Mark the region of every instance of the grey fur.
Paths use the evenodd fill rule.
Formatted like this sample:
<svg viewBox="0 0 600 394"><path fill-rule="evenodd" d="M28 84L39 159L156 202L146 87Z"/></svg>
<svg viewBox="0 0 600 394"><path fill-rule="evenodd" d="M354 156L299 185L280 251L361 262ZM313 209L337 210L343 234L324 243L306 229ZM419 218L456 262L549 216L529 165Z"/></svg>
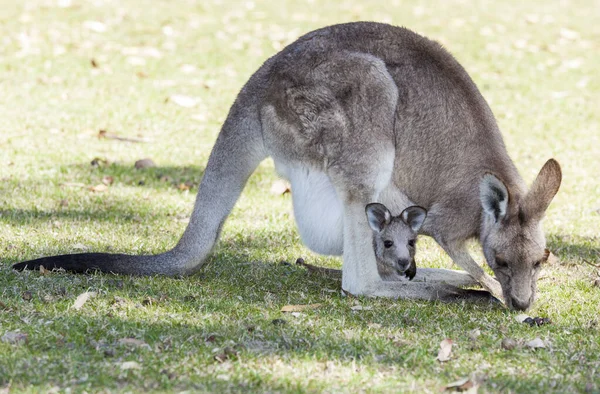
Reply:
<svg viewBox="0 0 600 394"><path fill-rule="evenodd" d="M429 212L420 233L432 236L457 264L496 296L504 296L507 305L516 309L528 309L535 297L536 264L544 257L545 241L540 221L560 184L561 172L557 161L548 160L529 192L508 155L491 110L464 68L438 44L406 29L383 24L362 22L331 26L308 33L265 62L242 89L231 109L211 154L199 190L191 220L180 241L172 250L157 256L78 255L58 256L17 264L14 268L66 266L77 271L92 268L130 274L188 275L200 268L217 240L223 223L239 196L248 177L264 157L272 156L277 168L326 174L339 200L343 224L334 223L329 230L343 231L343 288L350 293L391 297L439 299L465 293L447 284L465 283L468 278L444 271L430 271L430 276L446 282L438 284L382 282L377 271L364 210L366 203L378 200L392 207L395 201L384 198L402 193ZM488 263L501 283L488 276L466 251L466 240L479 238ZM488 208L504 204L485 190L486 174L491 174L505 187L507 200L504 212ZM305 233L320 236L322 230L307 221ZM505 259L507 267L499 267L498 258ZM481 190L488 200L482 207Z"/></svg>

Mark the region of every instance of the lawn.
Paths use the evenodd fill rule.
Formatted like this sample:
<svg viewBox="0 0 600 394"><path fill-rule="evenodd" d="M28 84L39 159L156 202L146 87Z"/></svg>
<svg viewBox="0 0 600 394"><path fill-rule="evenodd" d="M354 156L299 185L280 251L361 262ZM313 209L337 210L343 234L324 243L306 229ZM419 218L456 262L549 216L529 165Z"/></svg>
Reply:
<svg viewBox="0 0 600 394"><path fill-rule="evenodd" d="M596 1L451 1L439 2L289 1L45 0L3 1L0 11L0 392L440 392L447 384L467 377L483 392L600 392L600 287L593 284L600 274L600 237L600 3ZM553 323L536 327L517 322L515 313L496 305L422 302L342 297L338 280L311 275L293 263L299 256L313 264L340 268L340 259L317 256L302 246L292 218L290 195L270 191L277 178L268 159L257 169L225 226L221 240L205 269L190 278L135 278L105 274L75 275L58 272L12 272L12 263L45 255L85 251L159 253L173 246L185 228L208 155L229 107L242 85L263 61L303 33L336 22L374 20L406 26L444 44L469 71L494 111L511 155L524 178L530 183L546 160L554 156L563 167L563 183L544 220L548 246L559 259L546 266L539 281L539 298L528 315L549 317ZM453 267L450 259L429 239L421 238L417 259L420 267ZM454 344L449 361L436 361L440 342L448 337ZM313 305L317 307L290 313L280 311L286 305ZM135 169L135 161L150 157L156 167ZM79 309L75 303L79 294L94 293ZM525 344L539 337L546 348L532 349ZM517 345L508 351L500 343L511 338Z"/></svg>

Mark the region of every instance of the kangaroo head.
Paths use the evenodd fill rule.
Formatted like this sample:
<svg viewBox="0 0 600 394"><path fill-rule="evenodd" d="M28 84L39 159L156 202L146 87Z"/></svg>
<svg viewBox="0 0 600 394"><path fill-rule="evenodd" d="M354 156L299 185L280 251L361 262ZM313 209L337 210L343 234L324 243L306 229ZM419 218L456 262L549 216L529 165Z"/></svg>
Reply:
<svg viewBox="0 0 600 394"><path fill-rule="evenodd" d="M396 216L392 216L390 212L383 204L377 203L371 203L366 206L366 213L370 227L373 231L373 245L378 264L381 264L396 270L400 274L405 274L409 279L413 279L416 274L416 265L414 261L417 233L424 221L427 213L424 208L417 206L411 206L402 211L400 215Z"/></svg>
<svg viewBox="0 0 600 394"><path fill-rule="evenodd" d="M550 159L542 168L528 192L517 201L513 199L504 183L494 175L486 174L480 184L480 200L483 207L481 241L486 261L494 272L501 285L506 303L509 308L520 310L527 310L534 301L536 292L536 283L541 266L549 256L541 223L545 212L559 188L561 181L561 170L557 161Z"/></svg>

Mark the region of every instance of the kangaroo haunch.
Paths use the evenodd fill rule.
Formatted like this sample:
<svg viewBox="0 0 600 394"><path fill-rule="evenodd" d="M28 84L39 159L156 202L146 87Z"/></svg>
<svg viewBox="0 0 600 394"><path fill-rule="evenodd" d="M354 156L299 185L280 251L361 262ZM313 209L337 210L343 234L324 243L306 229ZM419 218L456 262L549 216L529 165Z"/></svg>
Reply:
<svg viewBox="0 0 600 394"><path fill-rule="evenodd" d="M540 220L562 182L560 166L552 158L543 166L529 191L509 157L490 108L463 67L439 44L403 28L377 23L349 23L322 28L305 35L265 62L246 83L233 104L208 160L190 221L179 243L171 250L153 256L89 253L48 257L16 264L14 268L59 267L78 272L90 269L137 275L189 275L201 268L219 236L222 225L237 200L249 176L264 158L273 157L277 171L291 182L295 216L302 239L309 248L324 254L343 254L343 289L353 294L420 299L446 299L471 294L455 286L478 282L515 309L527 309L534 301L538 271L547 254ZM433 237L459 266L468 271L430 270L426 282L383 281L378 274L370 229L363 207L376 200L391 208L402 194L429 212L419 232ZM487 261L500 283L486 274L467 252L466 241L478 237Z"/></svg>

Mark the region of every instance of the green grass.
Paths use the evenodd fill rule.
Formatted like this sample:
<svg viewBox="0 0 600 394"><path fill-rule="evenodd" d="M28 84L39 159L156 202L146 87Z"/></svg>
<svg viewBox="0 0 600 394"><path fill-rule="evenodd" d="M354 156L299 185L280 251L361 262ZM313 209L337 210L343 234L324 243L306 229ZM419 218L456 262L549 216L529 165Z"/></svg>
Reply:
<svg viewBox="0 0 600 394"><path fill-rule="evenodd" d="M600 5L597 1L417 2L262 2L120 0L114 1L3 1L0 9L0 337L11 331L27 334L27 341L14 344L0 341L0 392L98 392L197 391L216 392L438 392L445 384L470 375L481 381L480 392L600 392L600 288L592 285L599 272L583 261L600 264L600 112ZM443 43L469 71L494 110L511 156L527 181L531 181L547 158L557 157L565 172L562 186L544 221L549 245L561 262L547 266L539 283L539 299L529 315L550 317L554 324L533 328L516 322L513 313L496 306L343 298L337 281L307 275L303 269L279 263L302 257L315 264L339 268L340 260L315 256L301 245L293 221L289 196L274 196L268 191L276 177L268 160L255 172L223 231L222 239L205 270L190 278L180 279L12 272L11 263L38 256L84 250L155 254L173 246L183 232L210 149L238 89L266 58L304 32L335 22L375 20L406 26ZM431 240L422 239L417 257L420 266L449 267L452 263ZM538 337L547 342L547 348L533 351L521 346L508 352L499 345L504 337L522 343ZM96 138L100 129L126 137L142 136L152 141L140 144ZM455 341L450 362L435 361L439 344L446 337ZM293 315L279 312L283 305L322 303L320 308ZM167 100L174 93L196 97L198 105L187 109ZM71 184L98 185L106 175L115 179L107 191L98 193ZM98 293L78 311L72 307L77 296L87 290ZM148 156L158 167L136 171L133 162ZM238 352L221 364L213 358L229 347ZM122 338L142 339L148 346L119 345ZM105 32L92 31L86 21L104 22ZM122 370L126 361L136 361L141 369ZM96 167L89 164L97 156L110 162ZM176 188L187 181L196 185L188 192ZM482 334L473 340L469 332L479 329ZM353 312L354 303L370 308ZM288 324L274 325L273 319L285 319Z"/></svg>

